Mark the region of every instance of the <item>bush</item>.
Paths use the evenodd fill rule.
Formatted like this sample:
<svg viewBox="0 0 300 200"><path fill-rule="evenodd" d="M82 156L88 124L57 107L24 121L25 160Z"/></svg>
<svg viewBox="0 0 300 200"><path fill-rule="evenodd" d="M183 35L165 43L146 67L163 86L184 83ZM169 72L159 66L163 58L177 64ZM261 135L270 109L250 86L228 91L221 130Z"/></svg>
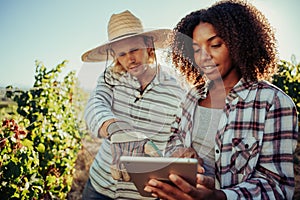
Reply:
<svg viewBox="0 0 300 200"><path fill-rule="evenodd" d="M300 108L300 63L297 64L295 56L292 56L291 62L281 60L279 64L279 70L278 74L274 75L273 78L273 84L274 84L280 88L292 98L296 105L298 113L298 120L300 123L300 114L299 116Z"/></svg>
<svg viewBox="0 0 300 200"><path fill-rule="evenodd" d="M83 124L81 114L82 107L84 106L84 95L77 85L75 73L71 72L60 81L59 76L66 63L66 60L53 69L48 71L42 63L36 61L36 73L34 87L28 91L16 90L10 87L6 95L17 103L16 115L4 120L0 132L0 146L1 150L0 157L0 194L3 199L65 199L71 187L74 171L74 167L78 152L81 147L81 138L85 134L81 126Z"/></svg>

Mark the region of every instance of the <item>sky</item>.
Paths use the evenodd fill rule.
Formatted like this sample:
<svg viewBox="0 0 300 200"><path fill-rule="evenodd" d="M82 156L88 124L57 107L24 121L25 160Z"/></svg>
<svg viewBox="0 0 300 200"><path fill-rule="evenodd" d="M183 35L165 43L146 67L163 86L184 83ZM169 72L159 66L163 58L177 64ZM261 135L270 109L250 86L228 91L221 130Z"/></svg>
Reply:
<svg viewBox="0 0 300 200"><path fill-rule="evenodd" d="M35 60L40 61L50 70L65 60L69 60L63 73L66 74L70 71L76 71L78 77L84 87L94 87L98 75L103 69L104 63L88 64L81 62L81 55L85 52L107 41L107 26L110 16L115 13L119 13L125 10L129 10L142 20L144 28L168 28L172 29L183 17L193 11L212 5L217 0L153 0L149 1L139 0L25 0L0 0L0 89L10 85L20 88L31 88L34 82L35 68ZM289 61L294 54L298 63L300 59L300 15L299 11L300 7L300 0L248 0L264 13L276 31L276 36L278 41L279 53L280 58Z"/></svg>

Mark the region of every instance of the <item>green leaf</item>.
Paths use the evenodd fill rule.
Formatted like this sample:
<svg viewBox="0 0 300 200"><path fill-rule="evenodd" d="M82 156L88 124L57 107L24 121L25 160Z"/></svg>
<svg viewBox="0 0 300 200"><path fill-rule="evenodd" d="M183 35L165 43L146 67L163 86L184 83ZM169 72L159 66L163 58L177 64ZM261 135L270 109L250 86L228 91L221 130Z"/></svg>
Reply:
<svg viewBox="0 0 300 200"><path fill-rule="evenodd" d="M21 143L22 145L28 147L30 149L32 149L33 145L33 142L26 138L22 140Z"/></svg>
<svg viewBox="0 0 300 200"><path fill-rule="evenodd" d="M45 152L45 148L44 144L40 143L37 148L37 151L41 153L44 153Z"/></svg>

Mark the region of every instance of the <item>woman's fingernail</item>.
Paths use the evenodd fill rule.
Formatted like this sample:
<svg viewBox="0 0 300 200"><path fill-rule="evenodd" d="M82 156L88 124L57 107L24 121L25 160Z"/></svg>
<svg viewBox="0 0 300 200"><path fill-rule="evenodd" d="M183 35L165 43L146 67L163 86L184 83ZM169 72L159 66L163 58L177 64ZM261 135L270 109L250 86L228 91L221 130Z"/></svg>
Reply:
<svg viewBox="0 0 300 200"><path fill-rule="evenodd" d="M172 174L170 174L169 177L170 180L175 181L176 181L177 178L176 175Z"/></svg>
<svg viewBox="0 0 300 200"><path fill-rule="evenodd" d="M197 177L198 181L197 182L201 184L202 184L204 180L204 176L201 174L197 174Z"/></svg>
<svg viewBox="0 0 300 200"><path fill-rule="evenodd" d="M151 195L156 198L159 197L154 193L151 194Z"/></svg>
<svg viewBox="0 0 300 200"><path fill-rule="evenodd" d="M149 185L153 186L157 186L156 180L155 182L152 178L148 183Z"/></svg>
<svg viewBox="0 0 300 200"><path fill-rule="evenodd" d="M144 189L144 191L151 193L152 191L150 187L146 186Z"/></svg>

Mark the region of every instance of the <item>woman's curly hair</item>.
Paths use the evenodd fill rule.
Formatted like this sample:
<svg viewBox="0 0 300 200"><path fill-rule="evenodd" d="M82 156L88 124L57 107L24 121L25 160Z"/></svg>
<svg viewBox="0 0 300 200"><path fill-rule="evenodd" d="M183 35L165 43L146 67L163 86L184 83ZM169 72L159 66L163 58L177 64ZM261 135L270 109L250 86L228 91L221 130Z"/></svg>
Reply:
<svg viewBox="0 0 300 200"><path fill-rule="evenodd" d="M277 49L274 31L265 16L259 10L249 3L237 0L227 0L216 3L208 9L203 9L190 13L181 20L174 29L174 34L171 40L171 57L174 65L186 78L189 83L196 85L203 83L201 72L194 61L192 42L193 29L201 22L206 22L212 24L216 32L224 41L229 50L232 62L238 69L242 76L247 80L256 80L263 79L270 80L272 76L276 71L277 67Z"/></svg>

